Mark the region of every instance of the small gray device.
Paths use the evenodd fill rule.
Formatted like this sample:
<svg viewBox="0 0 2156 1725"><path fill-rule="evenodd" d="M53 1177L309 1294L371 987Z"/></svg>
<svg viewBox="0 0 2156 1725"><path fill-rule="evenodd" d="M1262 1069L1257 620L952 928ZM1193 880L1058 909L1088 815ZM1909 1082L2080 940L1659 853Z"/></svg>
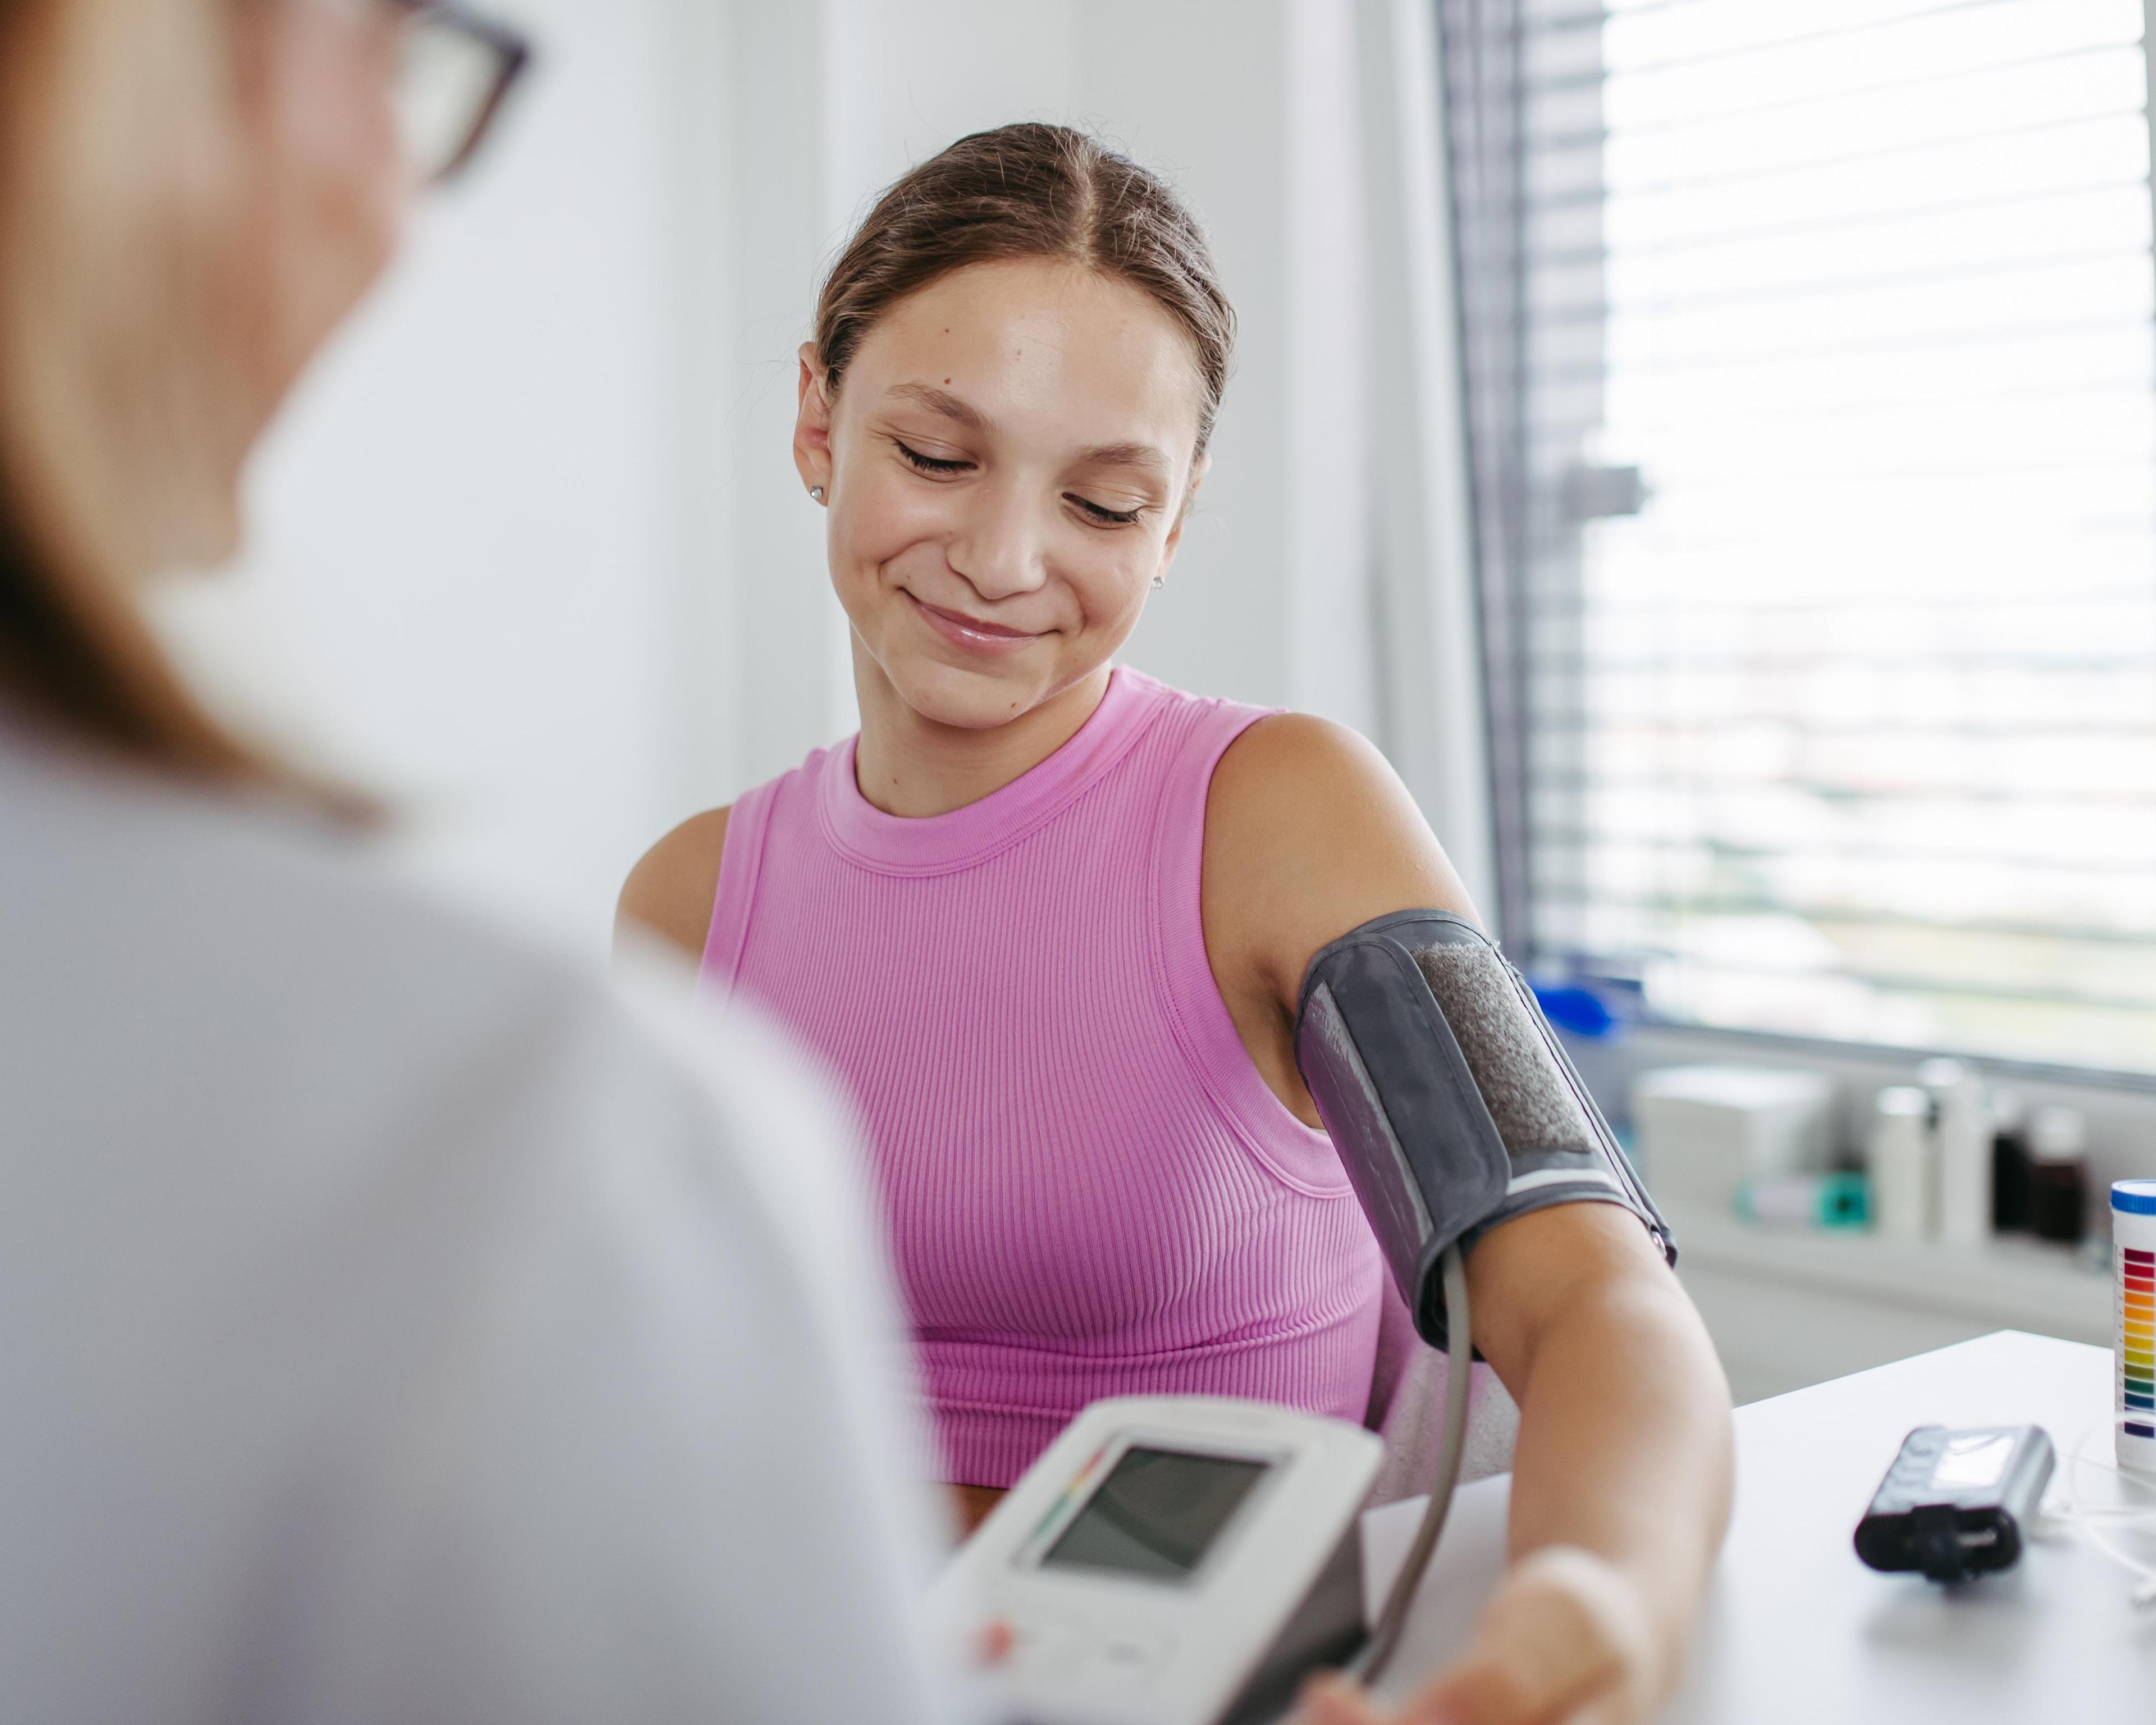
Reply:
<svg viewBox="0 0 2156 1725"><path fill-rule="evenodd" d="M1932 1425L1910 1431L1855 1533L1856 1550L1866 1565L1886 1572L1920 1571L1933 1582L1950 1582L2013 1567L2055 1467L2055 1451L2047 1433L2035 1425L1952 1430Z"/></svg>

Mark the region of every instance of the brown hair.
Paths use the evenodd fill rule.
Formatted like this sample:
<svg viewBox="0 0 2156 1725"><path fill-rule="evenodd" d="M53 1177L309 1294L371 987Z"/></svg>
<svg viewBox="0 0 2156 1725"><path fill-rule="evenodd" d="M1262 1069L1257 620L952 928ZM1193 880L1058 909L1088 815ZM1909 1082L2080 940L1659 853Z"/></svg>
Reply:
<svg viewBox="0 0 2156 1725"><path fill-rule="evenodd" d="M293 783L285 773L246 750L203 711L179 678L130 599L87 578L67 579L34 545L12 495L0 485L0 697L28 713L146 765L187 777L234 783ZM333 806L343 800L332 793L322 799Z"/></svg>
<svg viewBox="0 0 2156 1725"><path fill-rule="evenodd" d="M259 758L230 735L199 705L162 650L131 596L111 579L59 551L41 533L13 452L0 449L0 714L11 711L160 771L229 784L282 784L312 795L312 789L274 763ZM35 32L55 15L54 0L0 0L0 99L11 110L25 105L25 61L35 50ZM341 793L327 790L319 799L333 809L347 806Z"/></svg>
<svg viewBox="0 0 2156 1725"><path fill-rule="evenodd" d="M1229 374L1235 331L1235 313L1222 290L1205 234L1190 210L1163 180L1085 133L1060 126L1023 122L966 136L906 174L884 193L828 274L819 300L815 350L834 389L870 330L894 305L954 270L979 263L1027 259L1063 260L1129 283L1145 292L1177 321L1190 340L1201 387L1198 450L1207 446Z"/></svg>

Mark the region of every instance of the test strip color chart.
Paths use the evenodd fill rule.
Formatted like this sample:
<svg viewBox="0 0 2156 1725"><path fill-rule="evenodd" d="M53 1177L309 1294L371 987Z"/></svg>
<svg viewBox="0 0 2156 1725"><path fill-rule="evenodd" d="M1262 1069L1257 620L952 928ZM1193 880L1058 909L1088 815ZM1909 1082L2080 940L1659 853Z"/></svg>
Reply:
<svg viewBox="0 0 2156 1725"><path fill-rule="evenodd" d="M2128 1421L2123 1429L2131 1436L2156 1439L2156 1251L2118 1247L2119 1284L2119 1363L2121 1407L2126 1414L2144 1413L2151 1416L2148 1425Z"/></svg>

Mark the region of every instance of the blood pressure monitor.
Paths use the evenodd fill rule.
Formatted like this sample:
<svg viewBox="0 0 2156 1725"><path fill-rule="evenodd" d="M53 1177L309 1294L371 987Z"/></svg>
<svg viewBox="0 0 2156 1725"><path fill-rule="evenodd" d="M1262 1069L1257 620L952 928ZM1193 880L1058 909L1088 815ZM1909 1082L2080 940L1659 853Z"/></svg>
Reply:
<svg viewBox="0 0 2156 1725"><path fill-rule="evenodd" d="M1210 1397L1128 1397L1098 1402L1078 1416L999 1504L939 1578L933 1604L940 1616L1009 1625L1013 1644L1006 1676L1019 1717L1034 1725L1235 1725L1276 1716L1311 1666L1344 1660L1365 1636L1359 1517L1382 1455L1378 1438L1358 1426L1258 1403Z"/></svg>

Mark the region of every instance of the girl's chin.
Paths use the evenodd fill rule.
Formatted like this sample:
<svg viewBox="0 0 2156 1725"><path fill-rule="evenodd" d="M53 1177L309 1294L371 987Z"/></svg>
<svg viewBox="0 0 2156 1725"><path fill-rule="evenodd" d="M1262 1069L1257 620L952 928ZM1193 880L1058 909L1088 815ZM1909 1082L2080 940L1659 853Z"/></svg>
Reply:
<svg viewBox="0 0 2156 1725"><path fill-rule="evenodd" d="M906 665L885 668L902 701L918 716L932 723L958 729L988 730L1011 722L1041 703L1048 693L1034 678L1015 675L1016 666L1006 667L1004 675L918 660Z"/></svg>

